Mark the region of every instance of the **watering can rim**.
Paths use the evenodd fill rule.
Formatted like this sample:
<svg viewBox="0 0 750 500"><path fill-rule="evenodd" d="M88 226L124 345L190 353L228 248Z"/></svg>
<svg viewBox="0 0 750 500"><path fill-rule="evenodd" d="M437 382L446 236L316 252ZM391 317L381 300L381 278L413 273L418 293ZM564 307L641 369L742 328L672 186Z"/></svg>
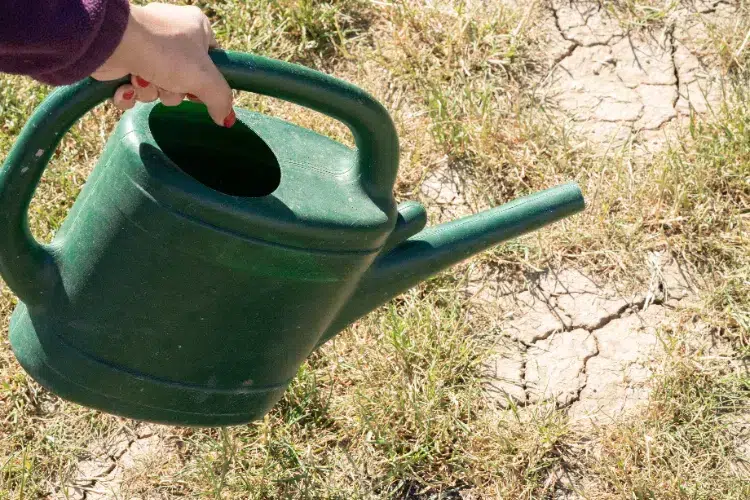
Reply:
<svg viewBox="0 0 750 500"><path fill-rule="evenodd" d="M275 117L243 109L237 110L238 124L247 118L253 120L243 125L268 147L278 159L282 174L279 186L269 195L253 197L234 196L214 189L188 174L161 149L148 125L151 111L159 104L147 104L126 112L118 125L119 134L115 134L118 164L129 165L128 169L114 168L107 174L111 182L120 176L127 177L122 189L132 190L131 196L142 198L142 202L161 210L168 211L183 219L248 241L322 254L363 255L380 252L385 244L383 236L391 233L391 221L381 208L361 190L358 178L351 173L357 152L330 138ZM348 171L342 171L337 175L285 158L286 149L303 150L307 147L325 147L332 154L345 153L339 159L347 164ZM277 133L276 127L295 129L297 139L293 146L286 147L284 129ZM323 202L303 205L310 197L308 189L314 185L316 192L325 193Z"/></svg>

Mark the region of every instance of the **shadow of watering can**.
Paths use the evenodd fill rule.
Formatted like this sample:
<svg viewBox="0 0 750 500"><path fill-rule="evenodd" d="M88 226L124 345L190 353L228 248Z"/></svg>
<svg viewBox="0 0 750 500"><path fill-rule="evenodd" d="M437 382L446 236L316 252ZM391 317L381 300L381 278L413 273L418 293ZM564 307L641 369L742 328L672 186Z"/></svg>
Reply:
<svg viewBox="0 0 750 500"><path fill-rule="evenodd" d="M78 198L51 245L38 244L29 233L27 209L45 167L63 135L85 113L111 96L122 81L101 83L90 79L54 91L28 121L0 172L0 274L21 301L11 319L10 341L18 361L36 381L67 400L122 416L170 424L216 426L244 423L262 417L279 399L307 356L353 321L434 274L496 244L564 218L585 208L578 186L566 184L469 217L427 229L424 207L411 201L396 207L392 192L398 166L398 138L388 113L378 102L357 87L304 67L239 53L215 51L210 55L233 88L284 99L326 114L348 125L356 139L356 151L311 131L265 115L238 109L238 122L231 130L215 126L202 106L188 101L172 109L159 104L142 104L124 114Z"/></svg>

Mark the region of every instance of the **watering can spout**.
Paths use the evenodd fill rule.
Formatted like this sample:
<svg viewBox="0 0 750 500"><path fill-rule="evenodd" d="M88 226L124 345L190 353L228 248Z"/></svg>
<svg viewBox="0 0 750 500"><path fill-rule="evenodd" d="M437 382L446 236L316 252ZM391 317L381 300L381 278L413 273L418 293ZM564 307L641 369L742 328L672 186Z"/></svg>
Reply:
<svg viewBox="0 0 750 500"><path fill-rule="evenodd" d="M396 229L386 244L384 251L362 280L343 312L331 325L320 341L319 346L360 317L391 299L443 270L491 247L540 228L582 211L586 207L581 191L575 183L568 183L518 199L504 205L473 215L422 230L426 223L426 215L421 205L411 202L400 205Z"/></svg>

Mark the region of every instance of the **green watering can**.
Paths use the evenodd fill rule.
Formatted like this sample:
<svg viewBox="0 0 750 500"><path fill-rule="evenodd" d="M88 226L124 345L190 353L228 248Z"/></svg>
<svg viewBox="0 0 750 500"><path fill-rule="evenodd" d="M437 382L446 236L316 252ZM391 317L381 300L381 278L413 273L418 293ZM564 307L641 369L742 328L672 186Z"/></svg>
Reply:
<svg viewBox="0 0 750 500"><path fill-rule="evenodd" d="M203 106L187 101L176 107L144 103L125 113L107 144L98 163L51 245L41 245L31 237L26 212L40 177L61 138L82 115L111 96L122 81L100 83L90 79L54 91L29 120L0 173L0 274L21 301L10 321L10 343L19 363L38 383L67 400L121 416L175 425L218 426L244 423L261 418L278 401L308 355L356 319L436 273L483 250L583 210L584 200L576 184L565 184L462 219L427 229L424 207L410 201L396 207L392 191L398 168L398 138L388 112L362 89L304 67L240 53L213 51L211 57L233 88L276 97L322 112L348 125L356 141L356 150L283 120L239 109L237 124L229 130L214 125Z"/></svg>

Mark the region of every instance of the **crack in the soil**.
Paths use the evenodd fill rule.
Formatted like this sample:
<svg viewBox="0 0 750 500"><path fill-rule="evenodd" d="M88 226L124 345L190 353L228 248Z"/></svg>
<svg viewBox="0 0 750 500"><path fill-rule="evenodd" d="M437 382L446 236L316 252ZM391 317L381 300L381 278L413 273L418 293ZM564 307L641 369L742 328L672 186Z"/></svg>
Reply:
<svg viewBox="0 0 750 500"><path fill-rule="evenodd" d="M540 335L535 335L529 342L521 341L520 342L527 347L532 346L539 342L547 339L556 333L558 333L570 331L561 320L563 327L561 328L555 328L551 329L545 333ZM553 311L553 315L554 314L559 317L556 311Z"/></svg>
<svg viewBox="0 0 750 500"><path fill-rule="evenodd" d="M670 115L662 120L656 125L648 126L644 126L639 129L641 131L656 131L660 130L668 123L676 119L680 113L675 111L675 114Z"/></svg>
<svg viewBox="0 0 750 500"><path fill-rule="evenodd" d="M579 44L581 47L592 48L590 47L607 46L607 47L611 46L611 42L617 38L617 41L621 40L625 35L611 35L606 41L602 42L598 42L584 43L577 41L573 38L572 40Z"/></svg>
<svg viewBox="0 0 750 500"><path fill-rule="evenodd" d="M655 83L649 82L647 83L643 82L639 82L632 87L632 89L635 89L641 87L672 87L677 85L674 83Z"/></svg>
<svg viewBox="0 0 750 500"><path fill-rule="evenodd" d="M111 462L106 468L99 472L96 477L77 477L73 479L72 485L68 486L79 490L83 493L81 499L86 500L89 493L102 493L95 488L102 482L106 482L106 478L118 467L123 456L127 455L135 443L140 440L147 439L153 436L155 432L151 431L143 434L136 432L132 435L127 436L127 445L123 451L119 452L117 456L113 455L110 451L106 451L106 460ZM92 454L90 460L101 460L101 456L97 457ZM131 434L128 430L124 429L121 432L126 435ZM83 485L79 483L88 483Z"/></svg>
<svg viewBox="0 0 750 500"><path fill-rule="evenodd" d="M600 41L584 43L569 35L561 26L558 9L554 5L554 3L550 2L547 8L552 12L556 28L562 38L567 41L573 43L577 46L586 47L609 46L613 40L617 39L618 41L625 37L627 34L615 33L611 35L604 42ZM584 25L571 26L571 28L582 27L580 28L588 27L588 18L584 18Z"/></svg>
<svg viewBox="0 0 750 500"><path fill-rule="evenodd" d="M641 131L656 131L660 130L668 123L677 119L680 113L676 108L680 98L680 76L678 66L676 61L677 43L674 32L675 30L675 23L671 22L665 31L665 41L669 46L669 52L672 65L674 79L674 83L667 84L645 83L639 83L636 88L644 86L667 86L675 88L675 96L671 103L673 114L660 120L657 124L649 126L643 126L638 129Z"/></svg>
<svg viewBox="0 0 750 500"><path fill-rule="evenodd" d="M530 396L526 377L526 373L528 357L528 347L522 342L518 342L521 347L522 351L521 358L521 368L520 372L521 388L523 389L524 397L523 405L528 404L530 400Z"/></svg>
<svg viewBox="0 0 750 500"><path fill-rule="evenodd" d="M719 5L727 5L731 7L733 5L725 0L717 0L707 8L703 10L697 10L696 12L699 14L710 14L715 13Z"/></svg>
<svg viewBox="0 0 750 500"><path fill-rule="evenodd" d="M675 56L677 51L677 43L674 32L676 23L672 22L669 27L666 34L671 45L671 49L670 54L674 73L676 93L672 106L676 114L680 114L677 111L677 106L680 96L680 76Z"/></svg>
<svg viewBox="0 0 750 500"><path fill-rule="evenodd" d="M82 479L89 483L85 486L74 486L82 491L82 500L87 500L89 492L99 493L96 489L96 487L100 481L97 477L85 478L81 478L79 477L74 480L76 483L82 480ZM105 477L112 473L117 467L119 461L108 455L107 459L111 461L108 468L103 471L105 472L100 473L98 477Z"/></svg>
<svg viewBox="0 0 750 500"><path fill-rule="evenodd" d="M635 126L635 123L642 119L645 113L646 106L645 105L641 99L641 107L636 118L633 122L633 126Z"/></svg>
<svg viewBox="0 0 750 500"><path fill-rule="evenodd" d="M591 327L587 328L582 324L575 325L571 323L571 329L584 329L590 333L594 333L595 331L603 328L611 322L622 318L622 314L633 307L631 304L626 303L619 308L614 312L601 318L598 323Z"/></svg>
<svg viewBox="0 0 750 500"><path fill-rule="evenodd" d="M560 24L558 12L553 3L549 3L549 8L552 12L555 25L558 32L563 39L571 44L562 56L557 58L553 63L553 67L559 65L562 61L571 56L580 45L577 40L569 38L565 33Z"/></svg>
<svg viewBox="0 0 750 500"><path fill-rule="evenodd" d="M575 397L567 406L570 406L574 403L580 400L582 392L586 387L588 383L588 371L587 373L588 365L588 361L593 358L598 356L600 353L600 351L598 338L593 330L588 333L593 337L595 345L595 351L592 355L586 356L583 360L583 365L581 373L584 375L584 381L580 388L579 388Z"/></svg>
<svg viewBox="0 0 750 500"><path fill-rule="evenodd" d="M575 42L571 42L566 50L566 51L561 54L553 60L552 65L553 67L558 65L564 60L573 55L575 51L580 45Z"/></svg>

